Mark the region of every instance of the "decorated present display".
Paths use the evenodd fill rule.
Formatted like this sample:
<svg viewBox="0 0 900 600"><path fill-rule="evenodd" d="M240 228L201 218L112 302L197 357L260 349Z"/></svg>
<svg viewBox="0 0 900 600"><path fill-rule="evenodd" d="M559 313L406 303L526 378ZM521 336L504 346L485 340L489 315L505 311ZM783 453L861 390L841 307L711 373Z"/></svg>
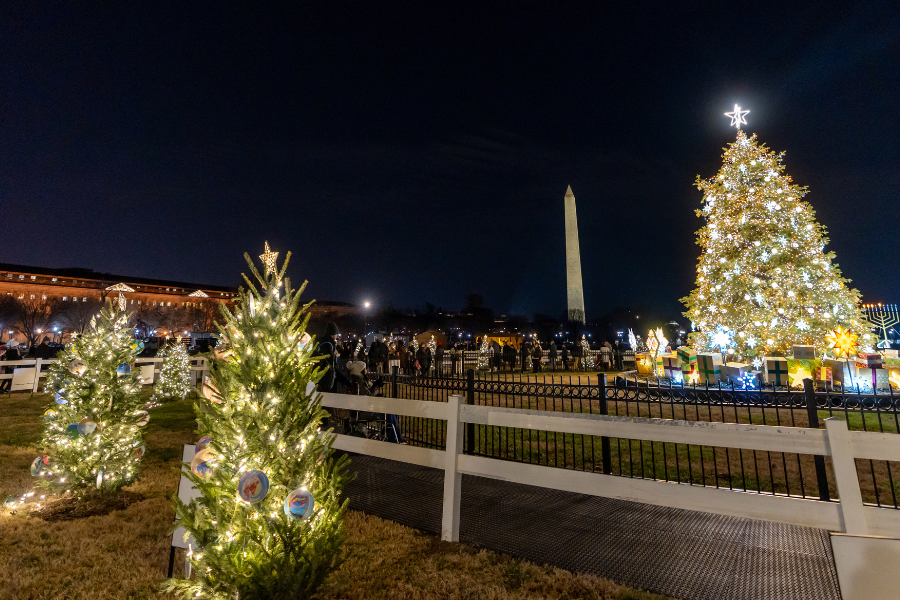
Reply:
<svg viewBox="0 0 900 600"><path fill-rule="evenodd" d="M639 352L635 354L636 367L639 374L653 374L655 365L653 355L648 352Z"/></svg>
<svg viewBox="0 0 900 600"><path fill-rule="evenodd" d="M680 360L676 354L663 354L658 356L657 361L657 366L660 376L666 377L677 380L681 380L683 376Z"/></svg>
<svg viewBox="0 0 900 600"><path fill-rule="evenodd" d="M889 370L882 368L865 368L857 366L857 377L856 382L861 387L870 387L874 389L890 389Z"/></svg>
<svg viewBox="0 0 900 600"><path fill-rule="evenodd" d="M845 359L826 359L826 366L830 368L832 372L832 383L849 387L853 386L853 379L857 373L856 362Z"/></svg>
<svg viewBox="0 0 900 600"><path fill-rule="evenodd" d="M785 386L789 385L787 359L780 357L763 357L763 372L766 383L779 386Z"/></svg>
<svg viewBox="0 0 900 600"><path fill-rule="evenodd" d="M856 358L856 364L858 368L882 368L884 364L884 358L881 354L875 353L859 353Z"/></svg>
<svg viewBox="0 0 900 600"><path fill-rule="evenodd" d="M895 359L900 358L900 352L896 349L883 349L882 351L883 355L886 359L891 358Z"/></svg>
<svg viewBox="0 0 900 600"><path fill-rule="evenodd" d="M739 385L743 379L743 375L751 370L751 365L743 363L733 362L728 362L722 367L723 375L722 380Z"/></svg>
<svg viewBox="0 0 900 600"><path fill-rule="evenodd" d="M697 354L697 371L699 375L699 383L706 383L710 384L717 383L721 376L721 367L722 369L721 359L719 354Z"/></svg>
<svg viewBox="0 0 900 600"><path fill-rule="evenodd" d="M815 360L815 347L810 345L793 345L793 355L794 359Z"/></svg>
<svg viewBox="0 0 900 600"><path fill-rule="evenodd" d="M827 366L819 367L814 370L814 377L816 381L821 382L828 384L832 384L832 368Z"/></svg>
<svg viewBox="0 0 900 600"><path fill-rule="evenodd" d="M682 370L688 372L695 368L697 364L697 353L690 347L683 346L678 348L676 353L681 363Z"/></svg>

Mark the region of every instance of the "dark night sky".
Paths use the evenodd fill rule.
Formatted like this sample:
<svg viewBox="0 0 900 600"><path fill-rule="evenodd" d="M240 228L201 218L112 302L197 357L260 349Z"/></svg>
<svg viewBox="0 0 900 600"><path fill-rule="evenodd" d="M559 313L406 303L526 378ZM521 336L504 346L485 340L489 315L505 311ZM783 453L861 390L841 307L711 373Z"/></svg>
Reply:
<svg viewBox="0 0 900 600"><path fill-rule="evenodd" d="M678 300L693 288L700 197L693 178L716 173L723 147L735 136L724 113L737 102L750 111L747 129L776 151L785 150L788 173L812 191L808 197L828 230L839 265L869 301L900 301L895 234L900 212L900 14L896 2L776 5L720 3L714 12L667 2L661 9L629 3L412 3L305 3L305 9L250 8L251 3L202 3L207 9L186 12L181 3L73 3L67 10L46 2L0 10L0 261L50 267L78 266L137 276L236 285L244 268L242 252L258 255L266 238L277 251L293 250L292 278L309 280L313 297L414 306L427 301L456 310L469 292L480 292L498 312L561 314L565 308L563 194L570 183L577 198L587 317L619 305L641 303L680 314Z"/></svg>

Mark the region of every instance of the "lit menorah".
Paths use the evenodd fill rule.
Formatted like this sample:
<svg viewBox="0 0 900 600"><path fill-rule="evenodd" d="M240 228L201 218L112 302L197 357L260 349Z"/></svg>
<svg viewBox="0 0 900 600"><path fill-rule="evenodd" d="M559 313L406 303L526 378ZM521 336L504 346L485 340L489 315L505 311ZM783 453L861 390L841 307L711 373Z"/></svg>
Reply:
<svg viewBox="0 0 900 600"><path fill-rule="evenodd" d="M880 329L884 338L878 342L877 347L889 347L889 343L888 328L900 322L900 314L896 305L884 305L880 304L875 304L863 305L866 320L874 327L876 331Z"/></svg>

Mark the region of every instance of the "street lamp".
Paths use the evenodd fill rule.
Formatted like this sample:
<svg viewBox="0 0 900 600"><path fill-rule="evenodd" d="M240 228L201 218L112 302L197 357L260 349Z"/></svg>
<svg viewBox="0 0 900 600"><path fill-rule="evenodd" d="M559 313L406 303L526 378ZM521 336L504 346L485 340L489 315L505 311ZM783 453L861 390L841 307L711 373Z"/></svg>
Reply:
<svg viewBox="0 0 900 600"><path fill-rule="evenodd" d="M371 305L369 301L365 301L364 304L364 335L368 334L367 329L367 316L368 310L370 306Z"/></svg>

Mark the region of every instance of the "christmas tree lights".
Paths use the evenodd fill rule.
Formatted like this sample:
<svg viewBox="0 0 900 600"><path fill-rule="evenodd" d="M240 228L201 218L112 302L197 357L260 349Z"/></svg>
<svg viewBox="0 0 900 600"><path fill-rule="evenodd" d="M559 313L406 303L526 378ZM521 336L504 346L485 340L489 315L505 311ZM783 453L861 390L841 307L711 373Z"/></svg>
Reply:
<svg viewBox="0 0 900 600"><path fill-rule="evenodd" d="M484 334L478 353L478 360L477 365L478 369L487 369L490 364L490 359L489 352L490 348L489 343L488 336Z"/></svg>
<svg viewBox="0 0 900 600"><path fill-rule="evenodd" d="M196 576L190 580L168 580L164 587L185 596L210 599L263 598L276 600L313 597L327 575L338 565L344 533L341 521L347 505L338 498L346 477L347 458L331 459L331 436L320 432L320 424L329 416L309 384L317 382L325 372L316 366L315 345L305 334L309 304L300 305L300 296L305 285L295 292L284 275L290 256L289 252L280 271L271 259L264 258L264 274L259 273L249 256L245 256L258 285L246 277L234 313L222 307L225 324L220 327L222 342L211 361L209 394L195 404L202 442L187 475L201 495L186 505L175 498L174 503L178 521L196 541L189 558Z"/></svg>
<svg viewBox="0 0 900 600"><path fill-rule="evenodd" d="M591 351L590 346L584 335L583 335L580 343L582 350L582 363L585 370L595 369L595 358Z"/></svg>
<svg viewBox="0 0 900 600"><path fill-rule="evenodd" d="M115 492L135 479L139 463L144 451L141 428L148 414L143 409L140 393L140 384L132 367L135 356L143 346L133 338L133 327L128 326L129 315L120 309L117 303L111 301L91 321L90 327L66 346L49 369L45 389L54 395L54 400L45 414L45 426L42 442L44 454L38 474L43 476L37 485L57 493L70 491L81 497L96 493Z"/></svg>
<svg viewBox="0 0 900 600"><path fill-rule="evenodd" d="M159 378L154 387L156 397L160 400L168 400L183 399L191 389L190 370L190 358L183 344L179 342L170 343L160 354L164 359L162 365Z"/></svg>
<svg viewBox="0 0 900 600"><path fill-rule="evenodd" d="M698 331L691 335L692 345L700 352L715 348L747 359L763 355L785 355L793 344L813 345L820 351L826 350L825 335L840 326L858 331L869 330L861 317L858 291L850 288L834 260L834 253L823 251L827 241L825 228L815 220L815 210L802 198L808 193L806 188L792 184L782 164L783 154L775 154L739 129L736 140L725 150L723 166L714 178L706 180L698 178L696 184L704 194L704 204L696 216L706 218L706 224L698 232L698 243L702 248L694 292L682 299L688 310L684 313ZM738 116L746 112L736 108Z"/></svg>

